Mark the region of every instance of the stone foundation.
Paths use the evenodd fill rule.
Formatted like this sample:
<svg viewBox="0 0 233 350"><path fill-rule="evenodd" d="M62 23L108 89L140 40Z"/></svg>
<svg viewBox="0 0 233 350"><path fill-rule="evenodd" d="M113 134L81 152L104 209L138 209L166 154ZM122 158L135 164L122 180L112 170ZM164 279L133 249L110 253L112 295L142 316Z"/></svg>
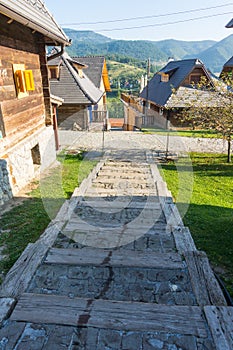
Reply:
<svg viewBox="0 0 233 350"><path fill-rule="evenodd" d="M56 160L55 140L54 136L54 132L52 126L50 127L46 127L26 138L21 142L14 147L7 151L6 156L7 156L6 160L8 165L9 179L11 190L13 195L16 195L21 189L27 185L34 179L39 177L40 173L53 164ZM2 185L1 174L0 177L0 189ZM0 197L1 200L1 194Z"/></svg>
<svg viewBox="0 0 233 350"><path fill-rule="evenodd" d="M12 198L12 191L9 179L9 175L8 171L7 164L6 160L2 159L0 159L0 205L2 205L6 202Z"/></svg>

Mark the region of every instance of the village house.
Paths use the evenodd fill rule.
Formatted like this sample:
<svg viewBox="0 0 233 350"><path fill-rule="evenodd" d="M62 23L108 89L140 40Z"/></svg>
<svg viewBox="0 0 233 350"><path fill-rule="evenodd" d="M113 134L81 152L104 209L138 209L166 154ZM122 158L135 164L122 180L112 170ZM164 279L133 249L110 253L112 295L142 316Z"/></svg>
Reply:
<svg viewBox="0 0 233 350"><path fill-rule="evenodd" d="M0 204L2 204L15 194L38 174L52 164L56 158L54 131L47 64L46 51L47 45L58 45L62 51L64 46L69 45L69 40L47 9L42 0L18 0L12 1L0 0L0 19L1 23L0 36ZM61 104L63 100L54 98L54 104Z"/></svg>
<svg viewBox="0 0 233 350"><path fill-rule="evenodd" d="M93 82L95 86L103 92L103 96L99 101L97 105L94 106L94 108L90 109L90 118L91 122L97 122L101 121L106 117L107 107L107 92L111 91L107 67L106 60L104 56L77 56L72 58L85 66L85 73L88 78Z"/></svg>
<svg viewBox="0 0 233 350"><path fill-rule="evenodd" d="M102 74L99 73L98 67L94 66L94 69L89 70L89 75L85 73L88 69L87 64L82 60L78 58L71 58L65 51L61 56L53 59L48 58L48 62L50 83L51 93L62 98L63 102L61 106L57 111L58 126L62 129L81 130L85 130L89 129L90 123L93 121L103 122L104 118L106 118L106 111L104 108L100 108L101 114L99 114L99 106L105 106L106 96L104 85L101 80ZM93 117L94 114L95 120Z"/></svg>
<svg viewBox="0 0 233 350"><path fill-rule="evenodd" d="M214 79L203 63L198 59L184 59L186 60L170 61L167 65L154 75L147 85L139 95L140 99L137 99L137 103L133 102L134 114L131 108L130 123L140 128L143 127L157 127L166 128L170 125L177 126L181 126L181 122L175 117L177 113L177 109L184 108L187 104L187 100L192 100L195 96L196 98L197 90L195 86L200 81L202 77L206 77L206 83L214 86L213 79ZM204 101L208 92L203 90L199 92L199 98ZM123 100L129 105L126 100L128 99L123 95ZM175 90L177 94L173 94Z"/></svg>

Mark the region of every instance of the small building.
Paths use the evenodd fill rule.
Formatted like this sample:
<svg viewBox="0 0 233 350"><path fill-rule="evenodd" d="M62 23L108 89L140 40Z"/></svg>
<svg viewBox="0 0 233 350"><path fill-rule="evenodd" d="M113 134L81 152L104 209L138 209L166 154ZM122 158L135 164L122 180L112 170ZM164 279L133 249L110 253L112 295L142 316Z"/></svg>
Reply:
<svg viewBox="0 0 233 350"><path fill-rule="evenodd" d="M53 59L49 59L48 63L49 71L51 93L62 98L63 102L62 106L58 109L57 116L59 128L63 129L80 130L87 130L93 119L92 116L92 109L98 112L99 104L104 99L105 91L98 88L86 74L87 65L84 63L79 61L79 58L71 58L65 51L61 56ZM100 122L103 122L104 118L106 118L106 110L104 114L102 114Z"/></svg>
<svg viewBox="0 0 233 350"><path fill-rule="evenodd" d="M198 59L184 59L186 60L172 61L168 62L168 64L157 73L152 78L140 94L144 108L143 112L142 123L143 126L155 126L165 128L167 127L168 119L168 113L169 115L169 120L173 126L181 126L179 120L173 117L175 113L171 110L174 108L178 109L186 106L187 98L191 100L196 97L197 91L195 85L200 81L202 77L206 77L206 82L214 86L213 82L213 78L210 72L206 68L204 64ZM204 100L207 93L206 91L200 91L199 95L200 99ZM177 94L174 94L174 89Z"/></svg>
<svg viewBox="0 0 233 350"><path fill-rule="evenodd" d="M27 184L42 171L52 164L56 160L55 141L53 126L53 116L51 103L46 53L47 45L56 45L61 46L61 50L65 45L69 45L69 40L54 19L45 6L44 1L40 0L29 1L17 0L13 1L0 0L0 20L1 24L0 39L0 163L0 204L2 204Z"/></svg>

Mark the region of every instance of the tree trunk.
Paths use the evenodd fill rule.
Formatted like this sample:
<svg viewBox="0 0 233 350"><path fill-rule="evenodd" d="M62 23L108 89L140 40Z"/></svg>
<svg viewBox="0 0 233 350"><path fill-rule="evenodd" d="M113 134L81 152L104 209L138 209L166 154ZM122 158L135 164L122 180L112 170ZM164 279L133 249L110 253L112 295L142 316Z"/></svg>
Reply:
<svg viewBox="0 0 233 350"><path fill-rule="evenodd" d="M231 139L232 138L228 139L228 149L227 162L230 163L231 161Z"/></svg>

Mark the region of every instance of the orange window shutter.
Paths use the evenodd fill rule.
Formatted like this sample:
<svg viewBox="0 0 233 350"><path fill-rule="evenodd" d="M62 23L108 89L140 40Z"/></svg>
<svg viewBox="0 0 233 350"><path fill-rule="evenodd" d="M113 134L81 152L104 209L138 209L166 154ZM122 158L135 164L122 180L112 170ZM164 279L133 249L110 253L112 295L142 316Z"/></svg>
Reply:
<svg viewBox="0 0 233 350"><path fill-rule="evenodd" d="M35 89L34 79L33 75L32 70L26 70L22 73L24 73L24 79L26 87L26 90L29 91L34 91Z"/></svg>
<svg viewBox="0 0 233 350"><path fill-rule="evenodd" d="M15 73L15 77L16 85L18 92L25 92L26 90L24 82L24 78L23 71L21 70L17 70Z"/></svg>

